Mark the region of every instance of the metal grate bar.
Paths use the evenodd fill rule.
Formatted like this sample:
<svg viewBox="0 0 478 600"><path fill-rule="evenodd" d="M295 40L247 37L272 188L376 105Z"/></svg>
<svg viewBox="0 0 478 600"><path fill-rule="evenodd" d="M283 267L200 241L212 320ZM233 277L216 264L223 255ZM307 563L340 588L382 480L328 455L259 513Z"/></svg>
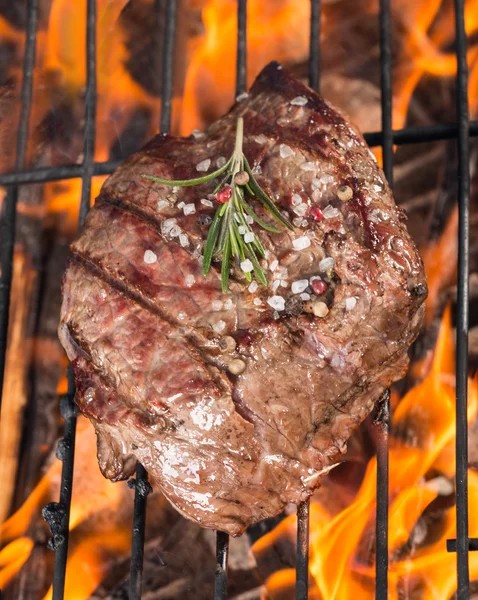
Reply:
<svg viewBox="0 0 478 600"><path fill-rule="evenodd" d="M468 530L468 440L467 403L468 351L469 300L469 264L470 206L469 202L470 186L468 123L468 88L467 43L464 20L464 0L455 0L457 71L457 99L456 104L458 127L458 208L459 214L458 237L458 287L456 337L456 527L457 537L456 541L457 563L457 600L469 599L470 591L468 556L469 547Z"/></svg>
<svg viewBox="0 0 478 600"><path fill-rule="evenodd" d="M297 541L296 564L296 600L308 600L308 577L309 555L309 525L310 499L308 499L297 506Z"/></svg>
<svg viewBox="0 0 478 600"><path fill-rule="evenodd" d="M75 388L72 368L70 364L68 371L68 393L65 398L62 410L62 415L65 420L64 437L60 443L62 451L59 455L63 461L60 500L58 509L62 516L58 542L55 546L55 556L53 590L53 600L63 600L65 592L65 583L69 536L69 521L73 481L75 442L77 416L77 410L74 401ZM82 168L82 188L79 217L79 230L83 225L90 206L91 184L95 144L95 126L97 95L96 70L96 0L87 0L86 13L86 83L85 106L84 157Z"/></svg>
<svg viewBox="0 0 478 600"><path fill-rule="evenodd" d="M214 600L225 600L227 597L227 574L228 566L229 544L229 537L226 533L218 531L216 535L216 566L215 577Z"/></svg>
<svg viewBox="0 0 478 600"><path fill-rule="evenodd" d="M163 133L169 132L171 125L173 86L174 53L176 26L176 20L177 4L176 0L167 0L165 3L165 22L163 53L162 76L161 114L160 121L160 131Z"/></svg>
<svg viewBox="0 0 478 600"><path fill-rule="evenodd" d="M246 37L247 27L247 0L238 0L238 8L237 13L238 25L237 46L236 69L236 97L245 92L247 88L247 41Z"/></svg>
<svg viewBox="0 0 478 600"><path fill-rule="evenodd" d="M136 479L128 483L135 488L130 572L129 593L129 600L140 600L142 592L142 582L146 518L147 496L152 490L148 480L148 474L142 465L138 463L136 469ZM164 5L164 31L162 77L160 129L161 133L166 133L170 130L172 113L174 54L177 4L177 0L166 0L166 2L160 1L156 3L156 9L160 15Z"/></svg>
<svg viewBox="0 0 478 600"><path fill-rule="evenodd" d="M18 187L14 187L8 190L4 200L1 221L0 238L2 242L1 251L0 306L0 406L2 395L6 354L11 286L13 271L13 255L15 238L16 218L16 210L19 192ZM17 136L15 171L21 171L25 167L30 119L33 91L33 77L36 55L36 35L38 23L38 0L29 0L27 4L27 22L25 52L23 62L23 70L21 96L21 108Z"/></svg>
<svg viewBox="0 0 478 600"><path fill-rule="evenodd" d="M16 171L0 174L0 186L6 186L18 184L35 184L81 177L83 165L71 164L62 166L33 168L27 171ZM392 140L394 145L402 145L446 140L456 138L458 134L458 128L456 124L449 124L445 125L439 125L403 128L392 132ZM123 161L115 160L99 162L93 164L93 175L110 175ZM382 142L382 132L366 132L364 136L369 146L374 147L380 146ZM469 121L469 136L478 137L478 121Z"/></svg>
<svg viewBox="0 0 478 600"><path fill-rule="evenodd" d="M135 489L133 520L132 541L129 589L129 600L140 600L142 591L142 581L144 550L146 515L147 496L152 490L148 480L148 474L142 465L138 463L136 467L136 479L127 483Z"/></svg>
<svg viewBox="0 0 478 600"><path fill-rule="evenodd" d="M73 369L70 363L67 370L68 384L68 390L66 395L60 399L60 412L65 422L63 439L58 444L57 456L63 461L61 477L61 483L59 503L52 503L46 506L43 511L43 516L49 525L53 536L50 546L55 550L55 555L53 581L53 600L62 600L64 596L66 569L68 550L70 510L73 484L74 460L77 415L76 406L74 402L75 388Z"/></svg>
<svg viewBox="0 0 478 600"><path fill-rule="evenodd" d="M318 92L320 88L320 65L321 61L320 54L320 37L321 15L321 0L311 0L310 34L309 61L309 84L311 88Z"/></svg>
<svg viewBox="0 0 478 600"><path fill-rule="evenodd" d="M390 422L389 393L385 393L380 400L379 413L376 420L377 426L377 443L376 538L375 598L382 600L388 598L388 547L389 473L388 436ZM382 131L383 171L391 187L393 183L393 143L392 120L392 82L391 27L390 0L380 0L379 18L380 48L381 111Z"/></svg>

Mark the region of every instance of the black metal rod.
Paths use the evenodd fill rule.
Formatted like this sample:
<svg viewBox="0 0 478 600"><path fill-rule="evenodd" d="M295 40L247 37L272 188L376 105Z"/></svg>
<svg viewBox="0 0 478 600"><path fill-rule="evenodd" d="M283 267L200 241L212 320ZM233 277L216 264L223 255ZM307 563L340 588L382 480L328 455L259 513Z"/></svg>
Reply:
<svg viewBox="0 0 478 600"><path fill-rule="evenodd" d="M59 166L34 168L26 171L16 171L0 174L0 186L9 186L19 184L34 184L76 178L82 175L83 167L80 163ZM402 145L446 140L456 138L458 133L457 124L448 124L417 127L410 127L392 131L392 140L394 145ZM123 161L115 160L93 163L93 175L110 175ZM368 132L363 135L370 147L380 146L382 142L382 132ZM469 136L474 137L478 136L478 121L469 121Z"/></svg>
<svg viewBox="0 0 478 600"><path fill-rule="evenodd" d="M65 421L61 458L63 462L62 467L59 506L61 513L60 529L56 533L54 540L55 555L53 581L53 600L63 600L65 593L65 584L69 537L69 528L70 512L73 484L74 462L77 417L76 406L74 402L75 390L74 378L72 366L70 364L67 371L68 381L68 388L67 395L61 399L61 414Z"/></svg>
<svg viewBox="0 0 478 600"><path fill-rule="evenodd" d="M227 577L228 565L229 543L229 537L226 533L218 531L216 537L216 566L215 577L214 600L227 600Z"/></svg>
<svg viewBox="0 0 478 600"><path fill-rule="evenodd" d="M383 163L383 169L390 186L393 186L393 141L392 118L392 70L391 37L390 0L380 0L379 22L380 36L380 68L381 90L381 113L382 135Z"/></svg>
<svg viewBox="0 0 478 600"><path fill-rule="evenodd" d="M309 518L310 500L308 499L297 506L297 541L296 564L296 600L308 600L308 577L309 555Z"/></svg>
<svg viewBox="0 0 478 600"><path fill-rule="evenodd" d="M247 0L238 0L237 12L238 24L237 46L236 67L236 97L243 93L247 90Z"/></svg>
<svg viewBox="0 0 478 600"><path fill-rule="evenodd" d="M79 218L79 230L82 228L87 214L90 207L91 187L91 181L94 170L94 157L96 125L97 86L96 75L96 0L88 0L87 5L86 42L86 84L85 107L84 151L82 181L82 188Z"/></svg>
<svg viewBox="0 0 478 600"><path fill-rule="evenodd" d="M130 567L129 600L140 600L142 592L142 580L144 556L145 525L146 521L147 495L152 491L148 481L148 474L142 465L138 463L136 467L136 478L134 482L135 492L132 537L132 546ZM169 132L171 124L174 63L174 54L177 0L166 0L165 8L162 74L162 86L160 128L160 132ZM156 7L161 10L162 6L159 2Z"/></svg>
<svg viewBox="0 0 478 600"><path fill-rule="evenodd" d="M18 187L8 190L4 200L2 213L0 217L1 227L0 231L1 249L0 298L0 406L1 404L5 366L9 316L10 298L13 270L13 256L15 239L16 219L16 210L19 192ZM33 90L33 77L36 55L36 37L38 22L38 0L28 0L27 7L27 22L25 51L23 61L23 72L21 94L21 106L17 136L15 170L20 171L25 167Z"/></svg>
<svg viewBox="0 0 478 600"><path fill-rule="evenodd" d="M320 88L320 65L321 61L320 54L320 37L321 15L321 0L311 0L310 36L309 63L309 83L310 87L318 92Z"/></svg>
<svg viewBox="0 0 478 600"><path fill-rule="evenodd" d="M77 178L82 176L84 169L83 164L71 164L52 167L44 167L36 168L26 171L15 172L0 174L0 186L6 186L16 184L28 184L43 183L67 179ZM98 162L93 164L93 175L109 175L120 165L122 161L116 160L112 161Z"/></svg>
<svg viewBox="0 0 478 600"><path fill-rule="evenodd" d="M129 600L140 600L142 589L142 576L143 570L144 548L147 496L151 490L148 481L148 474L142 465L138 463L136 467L135 491L133 521L132 544L130 570L129 595Z"/></svg>
<svg viewBox="0 0 478 600"><path fill-rule="evenodd" d="M449 539L446 543L447 552L456 552L457 548L456 539ZM469 551L478 551L478 538L469 538L469 540L468 547Z"/></svg>
<svg viewBox="0 0 478 600"><path fill-rule="evenodd" d="M389 452L388 439L390 423L390 394L387 390L378 402L378 413L374 423L377 428L377 468L376 491L376 573L375 596L376 600L385 600L388 596L388 521L389 499Z"/></svg>
<svg viewBox="0 0 478 600"><path fill-rule="evenodd" d="M68 370L68 384L69 388L62 414L65 420L63 450L63 459L60 501L60 508L64 515L61 543L56 547L54 569L53 592L53 600L63 600L65 593L65 583L69 536L69 521L73 482L76 424L76 406L74 402L75 387L71 364ZM81 229L90 206L91 182L93 171L93 166L95 143L95 125L97 96L96 81L96 0L87 0L86 13L86 84L85 107L84 154L82 169L82 188L79 218L79 229Z"/></svg>
<svg viewBox="0 0 478 600"><path fill-rule="evenodd" d="M389 396L387 392L381 400L380 415L378 420L377 439L376 532L375 598L382 600L388 598L388 569L389 563L388 554L389 486L389 457L388 436L390 423L389 402ZM383 160L383 169L390 186L393 186L393 141L392 118L392 72L390 0L380 0L379 11L380 57L381 101L382 144Z"/></svg>
<svg viewBox="0 0 478 600"><path fill-rule="evenodd" d="M173 85L174 61L174 54L177 4L176 0L167 0L165 10L165 21L162 70L162 99L160 123L160 132L168 132L171 126Z"/></svg>
<svg viewBox="0 0 478 600"><path fill-rule="evenodd" d="M456 336L456 516L457 586L457 600L465 600L469 598L470 590L468 555L469 548L468 517L468 443L467 402L469 300L469 259L470 211L469 197L470 193L469 150L468 125L469 120L468 109L468 86L467 41L464 18L464 0L455 0L457 71L457 92L456 105L458 128L458 232L458 270Z"/></svg>

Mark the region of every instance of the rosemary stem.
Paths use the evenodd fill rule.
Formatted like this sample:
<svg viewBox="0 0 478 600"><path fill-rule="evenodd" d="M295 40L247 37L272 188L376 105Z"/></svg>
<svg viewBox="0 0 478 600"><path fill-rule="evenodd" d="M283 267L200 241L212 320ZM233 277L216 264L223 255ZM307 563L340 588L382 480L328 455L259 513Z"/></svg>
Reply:
<svg viewBox="0 0 478 600"><path fill-rule="evenodd" d="M236 156L238 158L242 156L243 137L243 118L239 117L237 121L236 135L234 152Z"/></svg>

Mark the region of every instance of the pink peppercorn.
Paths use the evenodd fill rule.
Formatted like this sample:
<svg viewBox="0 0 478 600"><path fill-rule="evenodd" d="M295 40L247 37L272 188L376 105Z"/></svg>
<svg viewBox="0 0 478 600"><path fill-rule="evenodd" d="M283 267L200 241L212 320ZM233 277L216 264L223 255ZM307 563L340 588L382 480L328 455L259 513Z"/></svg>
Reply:
<svg viewBox="0 0 478 600"><path fill-rule="evenodd" d="M219 204L223 204L227 202L231 198L232 194L232 190L231 186L226 185L219 190L217 194L216 200Z"/></svg>
<svg viewBox="0 0 478 600"><path fill-rule="evenodd" d="M314 221L318 222L322 220L323 218L323 214L321 210L317 207L315 207L311 209L310 213L314 220Z"/></svg>
<svg viewBox="0 0 478 600"><path fill-rule="evenodd" d="M327 284L323 281L319 279L316 279L312 281L311 286L313 290L316 295L322 295L327 289Z"/></svg>

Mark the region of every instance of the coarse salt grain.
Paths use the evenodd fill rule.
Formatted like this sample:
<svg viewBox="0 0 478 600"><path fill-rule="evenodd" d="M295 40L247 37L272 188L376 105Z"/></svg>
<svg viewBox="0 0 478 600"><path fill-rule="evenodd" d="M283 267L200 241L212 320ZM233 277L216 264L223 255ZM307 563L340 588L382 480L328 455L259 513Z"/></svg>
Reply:
<svg viewBox="0 0 478 600"><path fill-rule="evenodd" d="M187 235L185 234L180 234L179 237L179 241L181 246L183 247L187 247L189 244L189 239Z"/></svg>
<svg viewBox="0 0 478 600"><path fill-rule="evenodd" d="M170 232L173 227L176 226L177 221L174 217L169 219L165 219L161 224L161 233L165 236L166 236L171 233Z"/></svg>
<svg viewBox="0 0 478 600"><path fill-rule="evenodd" d="M291 203L293 207L300 205L302 202L302 198L299 194L295 193L293 193L291 199Z"/></svg>
<svg viewBox="0 0 478 600"><path fill-rule="evenodd" d="M191 287L193 286L195 282L195 278L194 275L190 274L188 274L185 278L185 283L187 287Z"/></svg>
<svg viewBox="0 0 478 600"><path fill-rule="evenodd" d="M257 291L258 287L258 285L256 281L252 281L248 288L248 289L250 293L254 293Z"/></svg>
<svg viewBox="0 0 478 600"><path fill-rule="evenodd" d="M221 310L223 306L222 302L218 300L213 300L215 301L212 301L211 305L213 309L213 310L217 311Z"/></svg>
<svg viewBox="0 0 478 600"><path fill-rule="evenodd" d="M335 368L338 367L343 366L344 360L338 353L334 353L331 360L331 366Z"/></svg>
<svg viewBox="0 0 478 600"><path fill-rule="evenodd" d="M229 297L224 303L224 309L227 310L231 310L233 307L233 302Z"/></svg>
<svg viewBox="0 0 478 600"><path fill-rule="evenodd" d="M320 272L325 272L329 269L333 268L334 266L334 259L331 257L326 257L320 261L318 267Z"/></svg>
<svg viewBox="0 0 478 600"><path fill-rule="evenodd" d="M257 306L261 305L262 303L261 299L256 297L253 301L253 304Z"/></svg>
<svg viewBox="0 0 478 600"><path fill-rule="evenodd" d="M289 285L287 281L283 280L281 280L281 287L287 288L288 286Z"/></svg>
<svg viewBox="0 0 478 600"><path fill-rule="evenodd" d="M213 207L213 202L207 199L201 199L200 201L202 205L209 207Z"/></svg>
<svg viewBox="0 0 478 600"><path fill-rule="evenodd" d="M160 211L164 208L168 207L170 203L165 200L159 200L157 204L157 209Z"/></svg>
<svg viewBox="0 0 478 600"><path fill-rule="evenodd" d="M185 216L191 215L196 213L196 208L194 203L188 203L190 204L186 204L183 208L183 212Z"/></svg>
<svg viewBox="0 0 478 600"><path fill-rule="evenodd" d="M334 178L330 175L322 175L319 180L321 184L327 184L332 182Z"/></svg>
<svg viewBox="0 0 478 600"><path fill-rule="evenodd" d="M182 208L186 205L185 204L182 200L181 202L177 204L177 208L180 209L184 209Z"/></svg>
<svg viewBox="0 0 478 600"><path fill-rule="evenodd" d="M273 292L275 293L280 285L280 280L275 280L272 284L272 286L271 287Z"/></svg>
<svg viewBox="0 0 478 600"><path fill-rule="evenodd" d="M300 165L300 169L306 171L314 171L317 169L317 165L314 162L310 161L309 162L305 162Z"/></svg>
<svg viewBox="0 0 478 600"><path fill-rule="evenodd" d="M292 220L294 227L301 227L303 222L303 219L301 217L297 217Z"/></svg>
<svg viewBox="0 0 478 600"><path fill-rule="evenodd" d="M345 306L347 311L350 311L354 309L357 303L357 299L354 297L348 297L345 302Z"/></svg>
<svg viewBox="0 0 478 600"><path fill-rule="evenodd" d="M297 215L301 217L302 217L306 214L307 210L307 206L305 203L301 203L293 208L293 212Z"/></svg>
<svg viewBox="0 0 478 600"><path fill-rule="evenodd" d="M179 236L181 234L181 230L179 226L175 225L171 228L171 229L169 233L170 237L174 238Z"/></svg>
<svg viewBox="0 0 478 600"><path fill-rule="evenodd" d="M259 144L263 144L267 142L267 138L264 134L260 134L260 135L254 137L254 140Z"/></svg>
<svg viewBox="0 0 478 600"><path fill-rule="evenodd" d="M262 174L262 168L260 164L258 164L253 167L252 172L254 175L258 175Z"/></svg>
<svg viewBox="0 0 478 600"><path fill-rule="evenodd" d="M221 156L217 158L216 162L216 166L219 168L223 167L226 163L226 158L223 156Z"/></svg>
<svg viewBox="0 0 478 600"><path fill-rule="evenodd" d="M291 289L293 294L299 294L303 292L308 287L309 283L310 282L306 279L301 279L303 280L297 280L292 283Z"/></svg>
<svg viewBox="0 0 478 600"><path fill-rule="evenodd" d="M152 264L156 262L157 260L157 255L153 252L150 250L146 250L144 254L144 255L143 259L146 264Z"/></svg>
<svg viewBox="0 0 478 600"><path fill-rule="evenodd" d="M250 225L253 224L254 220L250 215L245 215L245 217L246 223Z"/></svg>
<svg viewBox="0 0 478 600"><path fill-rule="evenodd" d="M272 261L269 266L270 271L273 272L277 269L278 265L279 264L277 259L276 259Z"/></svg>
<svg viewBox="0 0 478 600"><path fill-rule="evenodd" d="M383 187L379 185L375 184L373 185L373 189L375 192L379 192L383 191Z"/></svg>
<svg viewBox="0 0 478 600"><path fill-rule="evenodd" d="M205 160L199 162L196 166L196 170L200 172L207 172L211 164L211 160L209 158L207 159L203 159Z"/></svg>
<svg viewBox="0 0 478 600"><path fill-rule="evenodd" d="M244 241L245 243L249 243L253 242L255 235L254 237L254 233L250 232L247 232L244 236Z"/></svg>
<svg viewBox="0 0 478 600"><path fill-rule="evenodd" d="M253 270L253 264L248 258L240 263L241 270L246 273L252 272Z"/></svg>
<svg viewBox="0 0 478 600"><path fill-rule="evenodd" d="M308 101L306 97L302 96L298 96L294 98L290 101L290 103L291 105L302 106L306 105Z"/></svg>
<svg viewBox="0 0 478 600"><path fill-rule="evenodd" d="M316 189L320 187L321 185L321 183L319 179L318 178L314 178L311 184L313 189Z"/></svg>
<svg viewBox="0 0 478 600"><path fill-rule="evenodd" d="M334 218L340 215L340 211L336 208L330 205L328 205L323 209L322 213L324 218L329 219Z"/></svg>
<svg viewBox="0 0 478 600"><path fill-rule="evenodd" d="M247 228L245 226L241 225L238 227L238 231L241 235L245 235L247 231Z"/></svg>
<svg viewBox="0 0 478 600"><path fill-rule="evenodd" d="M204 137L205 135L204 133L199 130L195 129L192 132L193 137L196 139L200 139Z"/></svg>
<svg viewBox="0 0 478 600"><path fill-rule="evenodd" d="M309 293L302 293L300 296L300 298L304 301L308 301L312 298L311 297Z"/></svg>
<svg viewBox="0 0 478 600"><path fill-rule="evenodd" d="M225 328L226 324L223 320L219 320L212 326L215 332L217 333L221 333Z"/></svg>
<svg viewBox="0 0 478 600"><path fill-rule="evenodd" d="M293 155L295 153L294 152L289 146L285 144L281 144L279 149L280 153L280 157L284 159L289 157Z"/></svg>
<svg viewBox="0 0 478 600"><path fill-rule="evenodd" d="M307 236L304 236L294 239L292 243L294 248L297 250L302 250L308 248L311 244L310 240Z"/></svg>
<svg viewBox="0 0 478 600"><path fill-rule="evenodd" d="M267 300L267 303L274 309L279 311L283 311L285 308L285 300L284 298L280 296L274 295Z"/></svg>

